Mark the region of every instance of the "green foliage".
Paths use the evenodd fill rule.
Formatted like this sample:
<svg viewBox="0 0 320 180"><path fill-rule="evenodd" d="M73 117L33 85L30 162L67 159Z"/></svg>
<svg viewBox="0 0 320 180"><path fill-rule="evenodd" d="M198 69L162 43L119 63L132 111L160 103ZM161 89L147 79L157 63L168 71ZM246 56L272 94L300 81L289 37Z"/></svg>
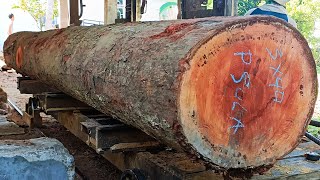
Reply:
<svg viewBox="0 0 320 180"><path fill-rule="evenodd" d="M245 14L248 10L256 7L260 4L262 0L239 0L238 3L238 15L241 16Z"/></svg>
<svg viewBox="0 0 320 180"><path fill-rule="evenodd" d="M309 132L316 137L320 136L320 128L319 127L311 126L309 125L307 129L308 133ZM320 121L320 119L318 118L312 120L319 121Z"/></svg>
<svg viewBox="0 0 320 180"><path fill-rule="evenodd" d="M310 47L311 47L314 58L316 62L317 68L318 73L319 73L320 67L320 54L319 50L320 46L320 38L316 38L314 35L315 23L315 21L320 20L320 1L318 0L291 0L287 5L286 7L289 14L297 23L297 27L298 29L306 39L308 42ZM308 126L308 131L315 136L319 136L320 128L312 126ZM319 117L315 120L319 121Z"/></svg>
<svg viewBox="0 0 320 180"><path fill-rule="evenodd" d="M320 73L320 38L315 37L314 34L315 25L315 21L320 21L320 0L291 0L285 5L289 15L297 22L297 28L307 40L312 50L313 55L316 62L318 72ZM238 0L238 15L243 15L250 9L256 7L265 2L265 0Z"/></svg>
<svg viewBox="0 0 320 180"><path fill-rule="evenodd" d="M53 14L53 18L56 17L58 17L59 13L58 8L58 0L54 0L54 5Z"/></svg>
<svg viewBox="0 0 320 180"><path fill-rule="evenodd" d="M12 9L13 8L18 8L28 12L35 20L37 23L40 30L42 31L42 29L44 25L44 18L46 14L46 1L42 0L18 0L18 3L13 5ZM54 0L54 11L53 16L56 17L58 16L58 0Z"/></svg>
<svg viewBox="0 0 320 180"><path fill-rule="evenodd" d="M318 67L317 69L319 69L320 65L320 38L316 38L314 35L315 23L316 20L320 21L320 1L318 0L291 0L287 5L287 9L290 16L297 22L297 26L299 30L307 40L312 50L314 58Z"/></svg>
<svg viewBox="0 0 320 180"><path fill-rule="evenodd" d="M42 28L44 24L41 20L42 19L40 18L45 16L45 6L38 0L19 0L18 3L19 4L14 4L12 8L18 8L23 10L29 12L31 16L35 19L38 24L40 30L42 30Z"/></svg>
<svg viewBox="0 0 320 180"><path fill-rule="evenodd" d="M308 125L308 130L307 131L311 133L313 136L318 137L320 134L320 128L319 127L309 126Z"/></svg>

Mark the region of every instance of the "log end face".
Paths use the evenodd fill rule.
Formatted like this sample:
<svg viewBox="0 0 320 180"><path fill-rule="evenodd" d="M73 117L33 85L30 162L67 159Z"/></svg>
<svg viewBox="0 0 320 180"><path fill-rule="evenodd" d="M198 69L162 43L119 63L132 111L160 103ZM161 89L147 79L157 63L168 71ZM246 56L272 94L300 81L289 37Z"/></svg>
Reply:
<svg viewBox="0 0 320 180"><path fill-rule="evenodd" d="M24 53L26 38L29 35L33 33L31 32L18 32L9 36L4 43L3 49L4 57L6 64L11 67L15 69L16 71L21 73L21 71L20 70L23 65L24 63L25 65L24 58L25 54Z"/></svg>
<svg viewBox="0 0 320 180"><path fill-rule="evenodd" d="M16 59L15 63L16 61L16 66L17 68L21 68L23 61L23 52L22 47L18 47L16 54Z"/></svg>
<svg viewBox="0 0 320 180"><path fill-rule="evenodd" d="M244 25L239 28L227 28L211 38L197 49L189 63L191 68L184 73L180 88L180 118L183 131L190 145L206 159L225 168L244 168L271 164L297 146L299 139L303 134L312 114L316 98L317 81L314 61L306 43L300 39L300 35L286 26L273 22L267 23L258 22Z"/></svg>
<svg viewBox="0 0 320 180"><path fill-rule="evenodd" d="M11 61L15 55L15 51L14 53L15 48L15 44L14 39L16 38L12 37L15 35L10 35L6 40L4 43L3 47L3 51L4 59L7 65L10 65Z"/></svg>

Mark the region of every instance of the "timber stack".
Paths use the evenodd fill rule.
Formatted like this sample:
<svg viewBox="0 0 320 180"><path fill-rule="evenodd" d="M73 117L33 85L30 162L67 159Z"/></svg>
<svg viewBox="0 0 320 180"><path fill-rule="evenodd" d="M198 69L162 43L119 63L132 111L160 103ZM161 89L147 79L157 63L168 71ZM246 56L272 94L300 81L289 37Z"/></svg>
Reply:
<svg viewBox="0 0 320 180"><path fill-rule="evenodd" d="M197 155L207 161L225 168L246 168L272 164L278 159L294 149L303 135L312 115L316 99L317 79L314 59L306 41L296 29L281 20L271 17L252 16L248 17L218 17L199 19L157 22L130 23L108 26L86 27L71 27L43 32L20 32L12 35L5 41L4 54L6 63L20 73L48 84L86 103L102 112L113 116L125 123L136 127L177 150Z"/></svg>

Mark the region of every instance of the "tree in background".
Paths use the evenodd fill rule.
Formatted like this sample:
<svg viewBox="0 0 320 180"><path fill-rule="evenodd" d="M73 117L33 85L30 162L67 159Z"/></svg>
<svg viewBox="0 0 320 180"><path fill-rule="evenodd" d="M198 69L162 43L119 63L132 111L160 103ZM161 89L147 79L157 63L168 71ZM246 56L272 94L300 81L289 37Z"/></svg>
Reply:
<svg viewBox="0 0 320 180"><path fill-rule="evenodd" d="M315 21L320 21L320 0L292 0L287 3L286 8L289 14L297 23L297 28L303 35L307 40L309 44L312 49L313 55L317 65L317 69L320 70L320 38L316 38L314 34L315 26ZM265 0L238 0L238 15L243 15L250 9L258 6L261 4L265 3Z"/></svg>
<svg viewBox="0 0 320 180"><path fill-rule="evenodd" d="M298 29L307 40L309 45L310 46L316 63L317 71L319 74L320 68L320 38L316 38L314 33L315 27L315 23L316 21L320 21L320 1L318 0L291 0L287 5L287 10L289 14L297 23L297 27ZM309 125L308 130L308 131L317 137L320 133L319 128L314 127ZM318 121L320 117L319 117L316 112L312 118Z"/></svg>
<svg viewBox="0 0 320 180"><path fill-rule="evenodd" d="M306 39L308 43L311 48L316 63L318 74L320 70L320 38L315 37L314 31L315 29L315 22L320 20L320 0L292 0L287 4L286 8L289 14L297 23L297 28ZM266 2L263 0L239 0L238 13L240 15L244 15L248 10L257 6L261 3L262 4ZM317 136L320 132L318 128L312 126L308 126L308 131L312 133L313 135ZM318 121L320 117L314 115Z"/></svg>
<svg viewBox="0 0 320 180"><path fill-rule="evenodd" d="M23 10L27 12L34 18L37 23L40 30L42 31L45 24L45 20L46 10L46 1L42 0L18 0L18 3L14 4L12 8L18 8ZM58 15L58 2L59 1L55 0L54 1L53 17L57 17Z"/></svg>
<svg viewBox="0 0 320 180"><path fill-rule="evenodd" d="M261 2L263 0L238 0L238 14L239 16L243 16L249 9L257 7Z"/></svg>
<svg viewBox="0 0 320 180"><path fill-rule="evenodd" d="M320 21L320 1L318 0L291 0L287 5L287 9L289 14L297 23L297 27L299 30L307 40L309 44L312 49L313 55L317 65L317 69L320 69L320 38L315 37L314 31L315 29L315 23L316 21Z"/></svg>

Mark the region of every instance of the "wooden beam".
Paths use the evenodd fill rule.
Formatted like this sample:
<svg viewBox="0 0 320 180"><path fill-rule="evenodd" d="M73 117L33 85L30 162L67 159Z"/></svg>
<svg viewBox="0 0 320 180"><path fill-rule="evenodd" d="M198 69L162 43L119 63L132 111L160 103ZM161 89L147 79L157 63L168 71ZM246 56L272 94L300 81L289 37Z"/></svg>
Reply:
<svg viewBox="0 0 320 180"><path fill-rule="evenodd" d="M104 0L104 24L113 24L115 23L115 19L117 19L117 0Z"/></svg>

